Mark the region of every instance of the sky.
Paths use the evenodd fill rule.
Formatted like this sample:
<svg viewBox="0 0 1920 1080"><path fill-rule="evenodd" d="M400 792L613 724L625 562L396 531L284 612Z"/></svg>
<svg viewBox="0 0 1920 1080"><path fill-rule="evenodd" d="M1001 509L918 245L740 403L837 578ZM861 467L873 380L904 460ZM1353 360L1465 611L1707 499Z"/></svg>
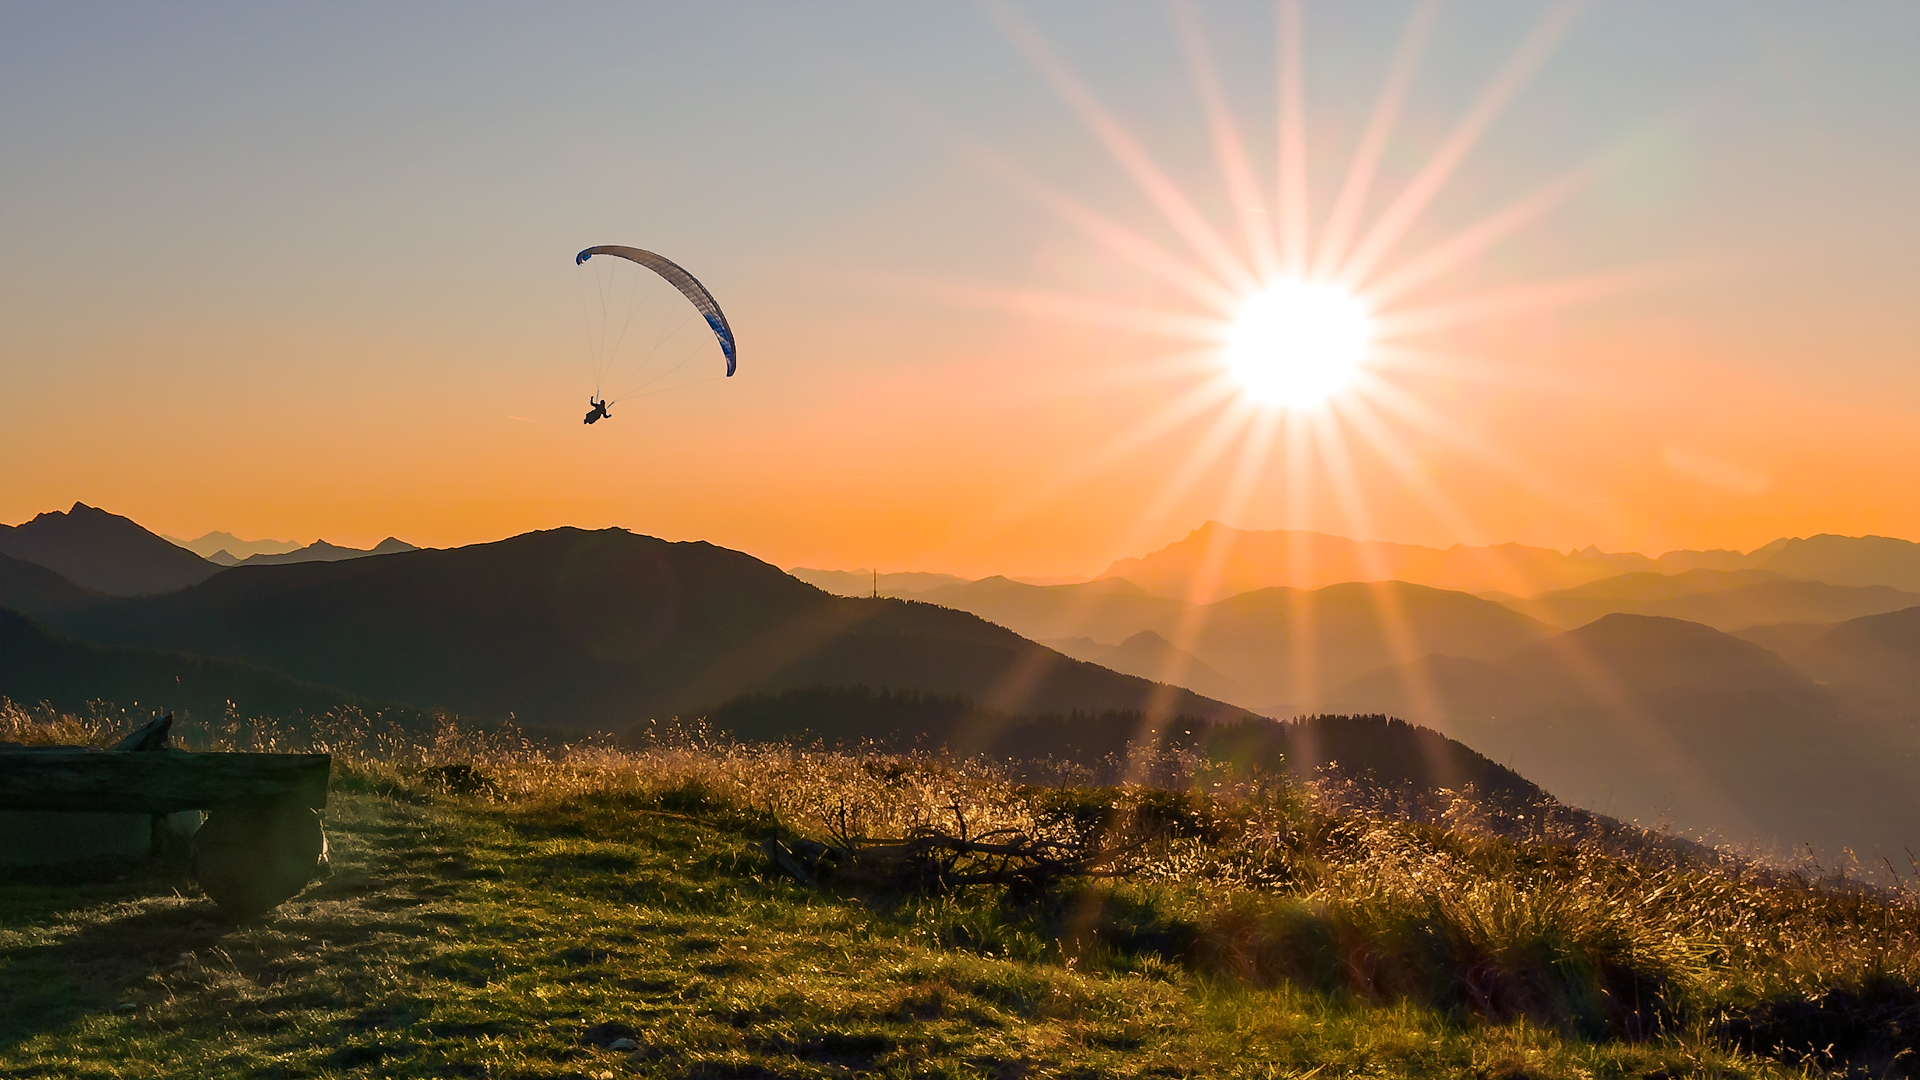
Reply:
<svg viewBox="0 0 1920 1080"><path fill-rule="evenodd" d="M1207 520L1429 544L1516 542L1613 550L1736 547L1820 532L1920 537L1920 3L1293 4L8 4L0 7L0 522L86 501L166 533L455 545L568 524L712 541L785 566L1078 576L1173 541ZM1322 404L1264 407L1224 372L1221 345L1237 306L1281 276L1354 266L1372 263L1357 287L1406 286L1371 313L1380 335L1356 382ZM663 356L623 343L614 363L666 374L593 427L579 423L595 383L604 259L576 267L573 252L611 242L663 252L713 289L739 338L739 375L720 379L717 347ZM642 310L636 342L685 333L665 303Z"/></svg>

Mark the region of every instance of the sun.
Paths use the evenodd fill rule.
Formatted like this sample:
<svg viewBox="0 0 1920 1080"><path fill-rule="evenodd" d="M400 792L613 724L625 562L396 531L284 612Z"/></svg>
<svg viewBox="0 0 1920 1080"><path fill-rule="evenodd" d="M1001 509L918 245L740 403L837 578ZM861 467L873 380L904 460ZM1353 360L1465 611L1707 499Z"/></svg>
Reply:
<svg viewBox="0 0 1920 1080"><path fill-rule="evenodd" d="M1359 373L1373 337L1373 322L1365 303L1336 284L1287 279L1276 281L1244 303L1226 333L1221 355L1228 373L1247 397L1267 405L1295 409L1315 408L1351 384Z"/></svg>
<svg viewBox="0 0 1920 1080"><path fill-rule="evenodd" d="M1173 434L1201 433L1140 510L1125 549L1142 545L1202 488L1223 481L1212 521L1237 522L1257 504L1284 508L1289 529L1312 529L1326 492L1355 535L1372 535L1369 482L1397 481L1457 534L1477 531L1466 510L1434 482L1402 431L1452 448L1537 492L1555 492L1557 484L1423 399L1423 382L1473 380L1506 385L1511 373L1502 361L1453 353L1436 331L1576 304L1661 279L1656 269L1496 286L1448 296L1449 277L1605 178L1614 154L1601 155L1453 231L1428 221L1437 199L1490 128L1570 30L1581 4L1547 4L1424 163L1415 157L1399 190L1387 190L1388 162L1402 152L1396 131L1435 19L1437 4L1413 4L1372 109L1336 186L1322 189L1309 177L1334 172L1310 166L1303 58L1303 0L1277 0L1277 134L1270 177L1258 176L1256 148L1241 134L1196 7L1173 6L1174 30L1189 63L1224 187L1195 200L1014 7L992 5L995 20L1156 210L1160 221L1144 232L987 147L965 140L962 148L976 164L1053 212L1107 257L1140 273L1158 289L1122 299L1015 286L953 283L932 288L947 299L1172 341L1167 350L1114 365L1109 385L1117 389L1164 381L1170 391L1147 411L995 516L978 536L1039 510L1062 491ZM1209 547L1195 572L1193 596L1207 595L1226 565L1227 547ZM1209 206L1234 209L1239 233L1210 219ZM1373 452L1368 468L1355 461L1354 449Z"/></svg>

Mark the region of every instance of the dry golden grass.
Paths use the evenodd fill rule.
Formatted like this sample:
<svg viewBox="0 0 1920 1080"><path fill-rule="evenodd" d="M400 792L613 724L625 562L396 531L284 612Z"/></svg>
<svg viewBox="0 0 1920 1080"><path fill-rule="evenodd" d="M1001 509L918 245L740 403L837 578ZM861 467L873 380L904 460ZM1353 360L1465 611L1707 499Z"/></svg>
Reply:
<svg viewBox="0 0 1920 1080"><path fill-rule="evenodd" d="M365 936L434 955L493 956L488 971L539 988L559 977L548 953L502 942L503 927L585 919L722 942L710 972L670 949L654 960L600 961L599 976L665 999L702 979L733 1012L670 1008L622 1070L669 1076L677 1054L716 1075L835 1075L830 1059L901 1075L1069 1074L1093 1061L1107 1074L1302 1074L1320 1064L1392 1061L1404 1076L1784 1075L1810 1069L1912 1077L1920 1019L1920 914L1911 893L1794 876L1734 858L1683 859L1656 845L1644 861L1620 856L1618 835L1517 840L1480 827L1465 803L1444 823L1400 820L1339 790L1295 786L1273 778L1188 774L1189 788L1031 786L993 763L920 755L839 753L687 735L644 748L552 743L447 723L409 735L351 713L301 728L240 719L187 737L200 748L322 750L336 755L334 830ZM922 826L954 831L970 829L1151 834L1125 879L1019 898L993 889L925 897L813 892L767 871L756 842L776 830L816 837L898 837ZM108 742L119 730L110 717L74 718L0 706L0 738L18 742ZM57 941L61 925L115 925L113 910L64 908L54 893L36 893L29 916L5 919L13 940ZM253 978L238 961L231 974L168 990L195 1000L178 1021L212 1033L229 1021L208 1003ZM439 897L448 921L389 926L402 904L375 877L398 875L400 898ZM41 1033L28 1040L44 1064L77 1045ZM415 1002L455 971L390 990ZM288 907L286 920L341 890L337 880ZM376 961L372 945L324 979L365 980L351 964ZM971 1023L1002 1032L991 1051L959 1033ZM527 1062L552 1049L522 1031L514 1052ZM915 973L868 986L861 967ZM362 1037L349 1025L336 1031L335 1054ZM424 1056L394 1075L429 1075ZM843 961L793 966L839 949ZM618 1014L617 993L591 1008Z"/></svg>

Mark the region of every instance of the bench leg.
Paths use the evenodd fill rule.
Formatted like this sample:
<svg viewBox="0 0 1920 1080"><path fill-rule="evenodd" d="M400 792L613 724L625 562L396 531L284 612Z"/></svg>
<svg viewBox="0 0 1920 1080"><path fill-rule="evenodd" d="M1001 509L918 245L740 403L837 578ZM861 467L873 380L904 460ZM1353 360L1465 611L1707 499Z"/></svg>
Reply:
<svg viewBox="0 0 1920 1080"><path fill-rule="evenodd" d="M228 804L211 810L192 840L190 862L192 874L223 913L238 921L259 916L301 892L327 865L327 843L318 813L297 802Z"/></svg>

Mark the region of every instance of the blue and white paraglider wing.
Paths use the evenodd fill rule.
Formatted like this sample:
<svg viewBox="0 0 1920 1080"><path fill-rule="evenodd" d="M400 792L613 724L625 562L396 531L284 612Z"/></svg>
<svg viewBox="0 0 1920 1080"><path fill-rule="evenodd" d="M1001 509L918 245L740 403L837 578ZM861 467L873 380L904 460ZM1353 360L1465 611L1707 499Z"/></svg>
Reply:
<svg viewBox="0 0 1920 1080"><path fill-rule="evenodd" d="M673 261L650 251L622 245L600 245L583 250L576 257L576 265L584 263L594 255L609 255L629 260L653 271L684 295L706 320L719 344L726 360L726 375L732 377L736 368L736 345L733 332L713 295L699 280Z"/></svg>

